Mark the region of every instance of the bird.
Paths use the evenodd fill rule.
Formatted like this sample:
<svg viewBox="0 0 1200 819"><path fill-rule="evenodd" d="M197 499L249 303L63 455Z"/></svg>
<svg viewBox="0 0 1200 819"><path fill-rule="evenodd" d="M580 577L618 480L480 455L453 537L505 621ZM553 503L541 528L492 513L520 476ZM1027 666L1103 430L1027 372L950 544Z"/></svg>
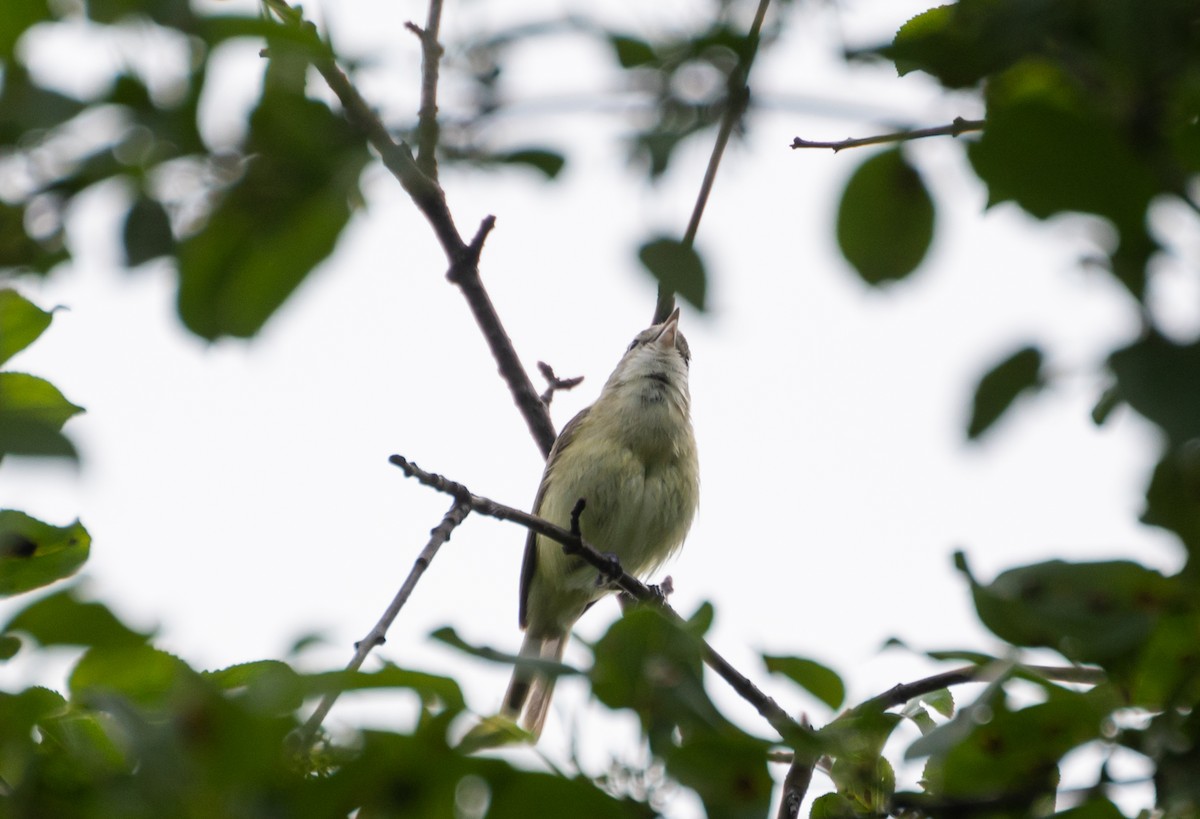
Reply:
<svg viewBox="0 0 1200 819"><path fill-rule="evenodd" d="M637 334L605 384L597 400L567 423L553 444L532 509L534 515L569 529L573 510L581 499L585 502L578 522L582 538L601 552L615 557L627 573L644 578L660 568L681 546L691 526L699 500L699 465L691 419L688 381L690 349L678 326L680 312L678 306L666 319ZM530 531L526 543L519 584L519 623L525 634L519 657L560 662L573 625L591 605L612 590L595 568L578 557L565 554L559 543ZM536 742L547 716L556 678L528 664L517 664L499 714L517 724Z"/></svg>

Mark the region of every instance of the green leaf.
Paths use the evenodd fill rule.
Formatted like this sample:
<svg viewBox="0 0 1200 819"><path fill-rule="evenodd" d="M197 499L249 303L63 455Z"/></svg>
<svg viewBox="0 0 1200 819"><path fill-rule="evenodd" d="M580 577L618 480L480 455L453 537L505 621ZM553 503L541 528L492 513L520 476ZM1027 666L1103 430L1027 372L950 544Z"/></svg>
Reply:
<svg viewBox="0 0 1200 819"><path fill-rule="evenodd" d="M1155 469L1146 494L1147 508L1141 520L1147 524L1164 528L1177 534L1186 546L1191 557L1193 567L1200 565L1200 453L1195 446L1183 446L1165 453Z"/></svg>
<svg viewBox="0 0 1200 819"><path fill-rule="evenodd" d="M179 249L179 312L187 327L205 339L253 336L320 262L330 255L351 214L351 201L359 199L358 176L370 158L361 135L325 105L304 96L303 79L309 61L293 44L281 39L270 41L271 58L261 101L251 116L245 174L224 196L202 231L181 243Z"/></svg>
<svg viewBox="0 0 1200 819"><path fill-rule="evenodd" d="M677 293L699 310L704 310L707 286L707 275L701 258L694 248L679 241L666 237L661 237L644 243L639 250L639 258L646 269L657 279L661 286L673 293Z"/></svg>
<svg viewBox="0 0 1200 819"><path fill-rule="evenodd" d="M238 696L239 701L258 713L290 713L300 708L304 700L304 688L301 676L286 663L274 660L264 660L239 664L215 671L201 673L203 677L221 688Z"/></svg>
<svg viewBox="0 0 1200 819"><path fill-rule="evenodd" d="M107 730L97 713L69 712L43 720L38 723L38 729L43 738L42 746L43 752L50 748L56 757L68 760L75 776L90 779L107 779L119 774L130 774L134 767Z"/></svg>
<svg viewBox="0 0 1200 819"><path fill-rule="evenodd" d="M672 737L677 728L695 735L723 731L729 724L709 698L703 684L702 643L686 625L674 622L650 607L636 607L611 626L608 631L593 647L595 661L590 673L593 692L600 701L612 708L631 708L639 715L653 750L660 753L673 744Z"/></svg>
<svg viewBox="0 0 1200 819"><path fill-rule="evenodd" d="M1062 4L1048 3L1038 0L1005 0L994 2L984 1L938 6L913 18L900 28L890 48L883 51L894 60L900 76L915 70L922 70L934 76L947 88L964 88L973 86L1010 65L1022 56L1036 51L1065 24Z"/></svg>
<svg viewBox="0 0 1200 819"><path fill-rule="evenodd" d="M435 702L442 708L457 713L465 708L465 702L460 688L455 680L448 677L404 669L390 664L375 672L361 672L339 671L307 675L303 678L307 695L317 695L337 691L344 691L401 688L413 690L428 702Z"/></svg>
<svg viewBox="0 0 1200 819"><path fill-rule="evenodd" d="M1177 446L1200 436L1200 342L1187 345L1179 345L1159 335L1152 335L1111 354L1108 365L1116 376L1121 397L1142 415L1163 429L1173 444Z"/></svg>
<svg viewBox="0 0 1200 819"><path fill-rule="evenodd" d="M46 0L5 0L0 6L0 59L8 66L12 65L15 45L25 31L34 24L50 19L49 11Z"/></svg>
<svg viewBox="0 0 1200 819"><path fill-rule="evenodd" d="M1053 819L1125 819L1124 814L1110 801L1098 795L1089 795L1087 801L1080 805L1054 814Z"/></svg>
<svg viewBox="0 0 1200 819"><path fill-rule="evenodd" d="M945 688L931 692L920 697L919 701L928 705L944 717L949 718L954 715L955 707L955 703L953 695L949 688Z"/></svg>
<svg viewBox="0 0 1200 819"><path fill-rule="evenodd" d="M0 661L7 661L16 655L19 651L22 644L19 638L11 635L0 635Z"/></svg>
<svg viewBox="0 0 1200 819"><path fill-rule="evenodd" d="M769 672L782 674L798 684L834 710L840 708L845 699L845 686L839 675L829 668L812 660L798 657L763 655L763 659Z"/></svg>
<svg viewBox="0 0 1200 819"><path fill-rule="evenodd" d="M543 673L551 675L580 674L580 671L567 664L550 660L530 659L484 646L476 646L463 640L452 627L446 626L435 630L430 635L431 639L441 642L467 654L489 661L515 665L520 664L534 668Z"/></svg>
<svg viewBox="0 0 1200 819"><path fill-rule="evenodd" d="M133 631L125 625L105 606L99 603L80 601L76 588L69 588L34 602L18 613L5 625L3 632L24 632L42 646L62 645L100 647L134 645L143 643L150 635Z"/></svg>
<svg viewBox="0 0 1200 819"><path fill-rule="evenodd" d="M148 645L127 643L106 645L90 648L77 663L67 681L73 700L85 700L90 697L118 695L135 704L153 708L167 704L175 693L186 691L182 686L193 686L200 677L177 657Z"/></svg>
<svg viewBox="0 0 1200 819"><path fill-rule="evenodd" d="M44 274L59 263L69 258L69 253L63 248L60 231L39 241L28 234L25 227L25 207L0 201L0 269L10 268Z"/></svg>
<svg viewBox="0 0 1200 819"><path fill-rule="evenodd" d="M838 209L836 233L839 246L844 256L866 283L873 285L904 278L915 270L924 258L932 241L934 226L934 204L920 176L896 148L872 156L862 163L848 181Z"/></svg>
<svg viewBox="0 0 1200 819"><path fill-rule="evenodd" d="M0 364L4 363L39 337L51 322L52 314L37 307L10 288L2 288L0 292Z"/></svg>
<svg viewBox="0 0 1200 819"><path fill-rule="evenodd" d="M1141 265L1155 246L1146 229L1146 210L1158 187L1153 166L1144 160L1110 112L1113 103L1108 97L1089 93L1084 85L1065 73L1065 69L1050 60L1027 59L989 82L987 94L987 125L979 140L968 145L968 156L977 174L988 186L990 206L1010 199L1035 217L1044 219L1063 212L1086 212L1109 218L1120 233L1121 246L1113 262L1136 268L1115 273L1140 298Z"/></svg>
<svg viewBox="0 0 1200 819"><path fill-rule="evenodd" d="M1049 700L1017 711L1009 711L1002 696L993 701L989 719L981 724L974 720L965 720L969 733L944 751L933 755L925 769L928 790L941 796L967 799L1006 794L1025 798L1030 803L1053 792L1058 782L1057 763L1069 751L1087 742L1100 738L1104 713L1084 695L1060 689L1048 689ZM961 717L916 742L921 743L959 723Z"/></svg>
<svg viewBox="0 0 1200 819"><path fill-rule="evenodd" d="M999 419L1022 393L1039 391L1045 384L1042 371L1043 355L1039 348L1026 345L995 366L981 378L975 392L972 413L967 432L970 439L976 440Z"/></svg>
<svg viewBox="0 0 1200 819"><path fill-rule="evenodd" d="M1130 561L1071 563L1055 560L1004 571L988 586L971 581L975 606L983 624L996 635L1014 645L1053 648L1073 661L1098 663L1112 670L1127 664L1145 642L1157 619L1176 596L1174 583L1157 572Z"/></svg>
<svg viewBox="0 0 1200 819"><path fill-rule="evenodd" d="M683 745L669 750L665 758L668 771L673 778L699 795L709 817L743 817L757 819L768 814L773 783L767 765L767 743L739 733L724 735L705 735L685 741Z"/></svg>
<svg viewBox="0 0 1200 819"><path fill-rule="evenodd" d="M561 153L539 148L528 148L494 155L493 159L501 163L528 166L540 172L548 179L556 179L566 164L566 159Z"/></svg>
<svg viewBox="0 0 1200 819"><path fill-rule="evenodd" d="M0 510L0 596L10 596L42 587L74 574L87 559L90 549L90 535L78 520L66 527L55 527L15 510Z"/></svg>
<svg viewBox="0 0 1200 819"><path fill-rule="evenodd" d="M69 402L56 387L41 378L23 373L1 372L0 377L0 459L9 454L43 456L77 457L74 447L60 431L65 422L83 409Z"/></svg>
<svg viewBox="0 0 1200 819"><path fill-rule="evenodd" d="M861 814L849 798L836 792L821 794L814 800L810 809L810 819L861 819Z"/></svg>
<svg viewBox="0 0 1200 819"><path fill-rule="evenodd" d="M125 253L125 264L130 267L135 267L155 258L173 253L175 245L168 214L162 204L158 200L144 196L137 199L127 213L123 228L123 241Z"/></svg>
<svg viewBox="0 0 1200 819"><path fill-rule="evenodd" d="M627 69L642 66L656 62L657 58L652 45L644 40L614 33L610 33L607 37L621 67Z"/></svg>

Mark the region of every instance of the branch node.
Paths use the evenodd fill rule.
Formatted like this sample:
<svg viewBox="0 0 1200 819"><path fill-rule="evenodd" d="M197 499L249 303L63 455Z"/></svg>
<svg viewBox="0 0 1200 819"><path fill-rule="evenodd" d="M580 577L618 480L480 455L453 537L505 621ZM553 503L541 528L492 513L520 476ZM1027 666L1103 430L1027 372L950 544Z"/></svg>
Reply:
<svg viewBox="0 0 1200 819"><path fill-rule="evenodd" d="M545 405L549 406L555 393L560 390L571 390L580 384L584 379L583 375L569 378L559 378L550 365L538 360L537 365L541 374L548 384L547 389L541 394L540 399Z"/></svg>

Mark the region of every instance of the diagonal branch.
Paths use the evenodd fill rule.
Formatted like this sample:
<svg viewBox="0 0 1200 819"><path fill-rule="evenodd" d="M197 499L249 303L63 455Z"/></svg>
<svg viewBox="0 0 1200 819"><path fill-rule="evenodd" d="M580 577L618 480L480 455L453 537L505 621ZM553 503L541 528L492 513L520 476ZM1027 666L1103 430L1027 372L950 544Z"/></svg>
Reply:
<svg viewBox="0 0 1200 819"><path fill-rule="evenodd" d="M639 601L657 606L667 616L680 623L684 620L655 591L624 571L612 555L603 555L578 535L533 515L472 493L466 486L437 474L427 472L400 455L392 455L388 460L418 482L455 498L456 503L468 506L473 511L490 517L513 522L561 544L565 553L581 558L607 577L614 586ZM786 742L792 743L804 741L813 735L811 729L797 722L774 701L712 648L708 643L703 642L704 662L734 688L735 692L752 705Z"/></svg>
<svg viewBox="0 0 1200 819"><path fill-rule="evenodd" d="M791 148L828 148L836 152L849 148L906 141L935 136L958 136L963 133L981 131L985 126L985 120L967 120L961 117L957 117L948 125L919 129L906 130L861 138L853 138L837 141L812 141L796 137L791 144Z"/></svg>
<svg viewBox="0 0 1200 819"><path fill-rule="evenodd" d="M749 101L748 79L751 66L757 52L762 27L770 0L760 0L755 16L747 36L747 48L730 76L727 104L699 191L682 241L688 248L693 246L705 208L715 182L715 177L728 142L734 128L747 109ZM674 292L660 284L653 321L656 325L665 320L675 308Z"/></svg>
<svg viewBox="0 0 1200 819"><path fill-rule="evenodd" d="M431 225L448 261L447 277L463 293L515 402L543 455L548 455L556 434L548 412L520 361L480 277L478 266L483 242L496 220L487 216L469 245L461 236L450 212L445 194L435 177L423 170L407 144L393 140L382 122L337 64L330 49L320 40L315 28L284 0L264 0L285 24L294 26L309 39L310 59L340 102L347 120L364 134L381 159ZM426 67L436 75L438 60L427 51ZM432 148L426 151L422 145L424 161L436 175L436 166L432 164ZM423 105L427 102L436 108L436 99L423 93ZM424 43L436 25L429 25L421 37ZM435 12L431 7L430 20L436 24ZM427 74L424 81L427 88L429 79Z"/></svg>
<svg viewBox="0 0 1200 819"><path fill-rule="evenodd" d="M415 561L409 574L380 619L366 636L356 644L356 652L345 669L350 672L358 671L373 649L384 644L388 630L409 598L417 583L436 555L441 545L450 539L451 533L464 520L471 510L470 506L456 500L439 524L432 530L430 539ZM307 747L312 741L318 729L338 698L341 692L334 689L325 695L314 712L294 736L301 747Z"/></svg>

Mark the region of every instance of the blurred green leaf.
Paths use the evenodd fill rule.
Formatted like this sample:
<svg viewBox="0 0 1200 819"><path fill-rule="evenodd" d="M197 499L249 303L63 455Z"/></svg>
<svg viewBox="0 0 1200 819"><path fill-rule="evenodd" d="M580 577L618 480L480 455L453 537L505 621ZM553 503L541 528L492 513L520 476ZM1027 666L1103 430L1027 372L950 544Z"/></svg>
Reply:
<svg viewBox="0 0 1200 819"><path fill-rule="evenodd" d="M595 660L590 674L593 692L600 701L612 708L630 708L637 713L648 735L652 749L660 753L673 744L671 738L677 728L690 732L717 732L728 724L707 695L703 682L702 644L698 637L682 624L676 623L649 607L636 607L611 626L608 631L593 647Z"/></svg>
<svg viewBox="0 0 1200 819"><path fill-rule="evenodd" d="M389 688L402 688L414 690L425 702L435 702L450 712L457 712L465 709L465 702L460 688L453 678L404 669L390 664L375 672L358 672L340 671L306 675L303 679L307 694L312 695L338 691L367 690Z"/></svg>
<svg viewBox="0 0 1200 819"><path fill-rule="evenodd" d="M0 269L9 268L43 274L70 256L61 244L61 235L55 234L42 241L34 240L25 229L26 211L25 205L16 205L0 201Z"/></svg>
<svg viewBox="0 0 1200 819"><path fill-rule="evenodd" d="M42 310L27 300L11 288L2 288L0 292L0 365L37 339L51 322L52 314Z"/></svg>
<svg viewBox="0 0 1200 819"><path fill-rule="evenodd" d="M1175 583L1157 572L1130 561L1075 563L1054 560L1004 571L991 584L983 585L971 579L974 602L982 623L995 634L1013 645L1051 647L1073 661L1097 663L1111 670L1125 666L1150 634L1158 617L1176 596Z"/></svg>
<svg viewBox="0 0 1200 819"><path fill-rule="evenodd" d="M1100 738L1104 713L1080 693L1051 689L1048 701L1016 711L1009 710L1002 698L995 700L986 721L971 725L970 733L947 750L932 757L924 770L929 790L939 796L965 799L1007 797L1016 809L1053 793L1058 781L1057 763L1069 751L1089 741Z"/></svg>
<svg viewBox="0 0 1200 819"><path fill-rule="evenodd" d="M205 339L253 336L311 272L333 249L351 214L350 201L358 198L358 176L370 158L362 136L325 105L305 96L303 84L308 58L285 39L274 39L269 43L271 55L262 97L251 116L245 174L225 195L201 232L181 242L179 249L180 285L178 310L188 328Z"/></svg>
<svg viewBox="0 0 1200 819"><path fill-rule="evenodd" d="M976 85L988 76L1000 71L1025 54L1035 51L1066 22L1068 4L1044 2L1040 0L967 1L950 5L943 5L917 15L900 28L891 46L883 52L893 59L901 76L915 70L922 70L934 76L947 88L963 88Z"/></svg>
<svg viewBox="0 0 1200 819"><path fill-rule="evenodd" d="M633 37L610 33L608 39L621 67L628 69L653 63L657 60L653 47L647 41Z"/></svg>
<svg viewBox="0 0 1200 819"><path fill-rule="evenodd" d="M294 712L302 706L305 692L302 677L287 664L276 660L264 660L244 663L209 672L203 672L202 676L236 697L239 701L255 712L285 714Z"/></svg>
<svg viewBox="0 0 1200 819"><path fill-rule="evenodd" d="M1049 60L1027 59L988 83L987 99L987 124L979 140L968 145L968 155L977 174L988 185L990 206L1010 199L1034 216L1044 219L1062 212L1086 212L1109 218L1120 233L1122 242L1136 246L1149 241L1145 225L1145 210L1158 189L1153 173L1103 109L1110 101L1090 96L1060 66Z"/></svg>
<svg viewBox="0 0 1200 819"><path fill-rule="evenodd" d="M835 792L823 794L814 799L810 809L810 819L861 819L861 814L848 797Z"/></svg>
<svg viewBox="0 0 1200 819"><path fill-rule="evenodd" d="M0 372L0 459L9 454L43 456L77 457L74 446L60 431L67 420L84 409L68 402L56 387L41 378L23 373Z"/></svg>
<svg viewBox="0 0 1200 819"><path fill-rule="evenodd" d="M1187 345L1179 345L1159 335L1152 335L1111 354L1108 364L1117 378L1121 398L1141 414L1162 428L1174 445L1179 445L1200 436L1200 342Z"/></svg>
<svg viewBox="0 0 1200 819"><path fill-rule="evenodd" d="M556 179L566 164L566 159L561 153L545 149L535 148L528 148L494 155L494 160L505 164L522 165L530 167L540 172L548 179Z"/></svg>
<svg viewBox="0 0 1200 819"><path fill-rule="evenodd" d="M834 710L840 708L845 699L845 686L839 675L828 667L809 659L797 657L763 655L763 660L769 672L782 674L792 680Z"/></svg>
<svg viewBox="0 0 1200 819"><path fill-rule="evenodd" d="M699 310L704 311L707 286L707 276L700 256L694 248L679 241L666 237L660 237L643 244L639 250L639 258L644 266L658 281L662 287L681 296Z"/></svg>
<svg viewBox="0 0 1200 819"><path fill-rule="evenodd" d="M1177 534L1188 550L1193 568L1200 564L1200 448L1193 444L1166 451L1156 467L1146 494L1147 508L1141 520L1147 524L1164 528Z"/></svg>
<svg viewBox="0 0 1200 819"><path fill-rule="evenodd" d="M430 634L430 638L443 643L472 656L494 662L525 665L550 675L579 674L580 671L564 663L547 660L523 658L518 655L500 651L486 646L476 646L463 640L452 627L446 626L435 630Z"/></svg>
<svg viewBox="0 0 1200 819"><path fill-rule="evenodd" d="M873 285L904 278L915 270L924 258L932 241L934 225L934 204L920 176L896 148L874 155L863 162L848 181L838 208L836 232L839 246L844 256L866 283Z"/></svg>
<svg viewBox="0 0 1200 819"><path fill-rule="evenodd" d="M943 688L921 696L918 700L928 705L944 717L950 718L954 715L955 709L955 703L953 694L949 688Z"/></svg>
<svg viewBox="0 0 1200 819"><path fill-rule="evenodd" d="M168 703L173 694L185 690L182 686L194 686L200 677L179 658L151 646L130 641L126 642L111 642L90 648L78 662L71 673L68 683L73 700L86 701L88 697L117 695L143 707L158 708Z"/></svg>
<svg viewBox="0 0 1200 819"><path fill-rule="evenodd" d="M61 645L99 647L143 644L150 635L134 631L122 623L107 607L100 603L80 601L76 588L69 588L36 601L14 615L4 627L3 632L24 632L42 646Z"/></svg>
<svg viewBox="0 0 1200 819"><path fill-rule="evenodd" d="M1200 699L1200 615L1194 610L1167 614L1160 619L1141 653L1128 695L1132 704L1154 711L1160 711L1175 707L1193 707Z"/></svg>
<svg viewBox="0 0 1200 819"><path fill-rule="evenodd" d="M0 596L11 596L44 586L74 574L87 559L90 549L90 535L78 520L66 527L54 527L16 510L0 510Z"/></svg>
<svg viewBox="0 0 1200 819"><path fill-rule="evenodd" d="M707 816L752 819L758 819L768 814L773 782L767 767L767 743L740 733L708 734L685 741L680 747L672 748L665 754L668 771L681 784L694 790L704 803Z"/></svg>
<svg viewBox="0 0 1200 819"><path fill-rule="evenodd" d="M1054 814L1052 819L1125 819L1124 814L1110 801L1098 795L1093 794L1082 804Z"/></svg>
<svg viewBox="0 0 1200 819"><path fill-rule="evenodd" d="M1034 346L1027 346L1018 350L996 365L981 378L975 392L972 413L967 432L969 438L973 440L978 438L996 422L1022 393L1039 391L1045 384L1042 369L1044 359L1041 350Z"/></svg>
<svg viewBox="0 0 1200 819"><path fill-rule="evenodd" d="M7 661L16 655L19 651L22 645L20 639L11 635L0 635L0 661Z"/></svg>
<svg viewBox="0 0 1200 819"><path fill-rule="evenodd" d="M175 245L168 214L162 204L157 200L143 195L137 199L127 213L123 228L123 243L125 255L125 264L130 267L135 267L155 258L170 254L174 251Z"/></svg>
<svg viewBox="0 0 1200 819"><path fill-rule="evenodd" d="M0 6L0 59L6 63L6 67L13 64L14 48L23 33L32 25L50 18L49 11L46 0L5 0Z"/></svg>
<svg viewBox="0 0 1200 819"><path fill-rule="evenodd" d="M887 759L881 755L864 757L844 756L835 759L830 773L839 793L846 797L859 813L874 816L886 815L895 786L895 773Z"/></svg>

